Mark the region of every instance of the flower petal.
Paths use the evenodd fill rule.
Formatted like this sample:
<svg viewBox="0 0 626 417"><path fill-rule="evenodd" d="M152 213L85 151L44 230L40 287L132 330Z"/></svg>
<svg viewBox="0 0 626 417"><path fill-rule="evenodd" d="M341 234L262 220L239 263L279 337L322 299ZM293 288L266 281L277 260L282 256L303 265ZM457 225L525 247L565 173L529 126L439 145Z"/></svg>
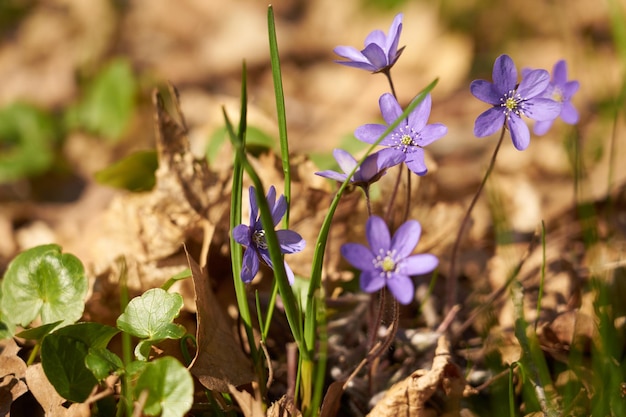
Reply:
<svg viewBox="0 0 626 417"><path fill-rule="evenodd" d="M351 172L357 164L357 162L353 156L348 152L342 149L333 149L333 155L339 166L343 172L347 174Z"/></svg>
<svg viewBox="0 0 626 417"><path fill-rule="evenodd" d="M250 214L250 221L249 223L251 227L254 225L258 217L258 206L256 198L255 188L251 185L249 188L249 192Z"/></svg>
<svg viewBox="0 0 626 417"><path fill-rule="evenodd" d="M545 98L534 98L525 102L524 114L531 119L540 121L556 119L561 112L562 106L560 102Z"/></svg>
<svg viewBox="0 0 626 417"><path fill-rule="evenodd" d="M507 121L507 125L510 131L513 143L516 149L521 151L527 148L529 144L530 140L530 133L528 128L524 121L520 117L516 115L512 114Z"/></svg>
<svg viewBox="0 0 626 417"><path fill-rule="evenodd" d="M357 139L367 143L373 144L377 141L387 128L387 126L380 124L367 124L359 127L355 130L354 135Z"/></svg>
<svg viewBox="0 0 626 417"><path fill-rule="evenodd" d="M503 94L515 89L517 81L517 71L513 60L507 55L503 54L496 58L493 68L492 77L496 91L500 92L499 96L502 96Z"/></svg>
<svg viewBox="0 0 626 417"><path fill-rule="evenodd" d="M560 60L553 66L552 77L552 82L557 85L561 85L567 82L567 65L565 60Z"/></svg>
<svg viewBox="0 0 626 417"><path fill-rule="evenodd" d="M576 109L571 102L562 102L562 107L560 115L561 119L566 123L571 124L576 124L579 119L579 115Z"/></svg>
<svg viewBox="0 0 626 417"><path fill-rule="evenodd" d="M365 58L365 62L348 61L334 60L335 63L341 64L345 66L361 69L371 72L375 72L379 70L377 68L368 62L367 62Z"/></svg>
<svg viewBox="0 0 626 417"><path fill-rule="evenodd" d="M372 293L377 291L381 289L385 286L386 281L384 275L377 270L365 270L360 275L360 286L363 292Z"/></svg>
<svg viewBox="0 0 626 417"><path fill-rule="evenodd" d="M243 282L248 283L252 281L258 272L259 268L259 260L256 252L254 248L248 247L243 254L242 267L240 276Z"/></svg>
<svg viewBox="0 0 626 417"><path fill-rule="evenodd" d="M285 254L295 253L299 252L303 250L305 246L305 240L298 233L291 230L277 230L276 233L281 249L281 252Z"/></svg>
<svg viewBox="0 0 626 417"><path fill-rule="evenodd" d="M415 295L414 290L414 285L412 280L408 276L396 273L389 278L388 278L386 283L393 296L397 299L398 302L404 305L409 304L413 300Z"/></svg>
<svg viewBox="0 0 626 417"><path fill-rule="evenodd" d="M276 201L276 190L274 186L270 186L270 187L266 196L266 198L269 208L271 212L274 212Z"/></svg>
<svg viewBox="0 0 626 417"><path fill-rule="evenodd" d="M383 118L388 125L391 125L398 118L402 115L403 111L396 99L392 94L388 93L384 93L379 99L379 105Z"/></svg>
<svg viewBox="0 0 626 417"><path fill-rule="evenodd" d="M406 157L405 163L408 169L414 173L419 176L424 176L427 172L427 168L425 164L424 157L424 149L416 147L413 151L407 154L407 159Z"/></svg>
<svg viewBox="0 0 626 417"><path fill-rule="evenodd" d="M417 245L421 232L421 226L419 222L415 220L408 220L397 229L391 241L391 250L395 252L396 259L400 259L405 258L410 255Z"/></svg>
<svg viewBox="0 0 626 417"><path fill-rule="evenodd" d="M561 88L564 100L569 101L574 94L578 91L580 86L579 82L574 80L575 81L570 81L565 83Z"/></svg>
<svg viewBox="0 0 626 417"><path fill-rule="evenodd" d="M290 285L293 285L295 280L295 277L293 272L286 262L284 262L284 266L287 278Z"/></svg>
<svg viewBox="0 0 626 417"><path fill-rule="evenodd" d="M366 236L373 254L378 254L380 250L385 251L385 252L390 249L390 243L391 239L388 228L383 219L377 216L370 216L366 224Z"/></svg>
<svg viewBox="0 0 626 417"><path fill-rule="evenodd" d="M386 41L386 36L382 30L378 29L376 29L369 33L366 38L364 42L364 44L366 47L372 44L374 44L378 45L380 49L384 48Z"/></svg>
<svg viewBox="0 0 626 417"><path fill-rule="evenodd" d="M411 276L416 275L421 275L429 273L436 269L439 263L439 261L437 257L431 254L418 254L407 257L403 260L398 267L400 271L404 274Z"/></svg>
<svg viewBox="0 0 626 417"><path fill-rule="evenodd" d="M554 119L553 120L541 121L537 121L534 125L533 129L533 133L537 135L544 135L551 127L553 125Z"/></svg>
<svg viewBox="0 0 626 417"><path fill-rule="evenodd" d="M521 81L517 90L517 93L524 99L529 99L541 95L547 88L550 82L550 77L548 72L544 70L538 69L529 72Z"/></svg>
<svg viewBox="0 0 626 417"><path fill-rule="evenodd" d="M276 203L273 207L272 212L272 218L275 226L277 225L285 214L287 209L287 203L286 198L282 195L281 195Z"/></svg>
<svg viewBox="0 0 626 417"><path fill-rule="evenodd" d="M340 173L330 170L324 170L326 171L315 172L315 176L316 175L331 179L336 181L343 182L346 180L347 176L348 175Z"/></svg>
<svg viewBox="0 0 626 417"><path fill-rule="evenodd" d="M387 57L385 52L379 45L375 43L370 43L362 52L363 54L377 71L383 68L387 65Z"/></svg>
<svg viewBox="0 0 626 417"><path fill-rule="evenodd" d="M391 25L387 36L385 48L387 52L388 56L388 63L393 64L396 58L399 41L400 36L402 31L402 22L403 14L399 13L395 16Z"/></svg>
<svg viewBox="0 0 626 417"><path fill-rule="evenodd" d="M477 98L482 101L486 102L493 105L499 105L502 94L496 89L494 84L485 80L476 80L471 82L470 89L471 93Z"/></svg>
<svg viewBox="0 0 626 417"><path fill-rule="evenodd" d="M421 101L409 115L408 118L408 125L416 131L421 131L426 124L430 115L432 103L432 99L430 94L427 94L425 98Z"/></svg>
<svg viewBox="0 0 626 417"><path fill-rule="evenodd" d="M421 130L417 143L420 146L424 147L432 143L437 140L446 135L448 130L446 126L439 123L427 125Z"/></svg>
<svg viewBox="0 0 626 417"><path fill-rule="evenodd" d="M249 226L244 225L240 224L233 229L232 234L234 241L242 245L250 246L250 230Z"/></svg>
<svg viewBox="0 0 626 417"><path fill-rule="evenodd" d="M391 148L385 148L378 152L367 157L360 167L357 178L361 181L368 182L380 173L391 167L392 167L401 163L405 160L405 154L401 151Z"/></svg>
<svg viewBox="0 0 626 417"><path fill-rule="evenodd" d="M374 257L372 253L368 248L361 244L355 243L347 243L342 245L340 251L342 255L351 265L360 270L370 270L374 268Z"/></svg>
<svg viewBox="0 0 626 417"><path fill-rule="evenodd" d="M499 107L493 107L480 114L475 122L474 131L474 135L477 137L485 137L491 135L503 127L505 120L505 116L503 110Z"/></svg>

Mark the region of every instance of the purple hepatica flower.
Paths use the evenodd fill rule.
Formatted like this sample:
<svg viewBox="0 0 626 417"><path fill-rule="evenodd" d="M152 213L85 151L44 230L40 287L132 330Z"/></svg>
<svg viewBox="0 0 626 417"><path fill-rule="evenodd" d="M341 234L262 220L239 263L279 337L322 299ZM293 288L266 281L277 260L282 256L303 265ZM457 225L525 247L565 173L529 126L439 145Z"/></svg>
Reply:
<svg viewBox="0 0 626 417"><path fill-rule="evenodd" d="M530 140L530 134L525 122L521 119L522 115L538 121L552 120L557 117L560 111L561 105L553 100L543 97L542 94L549 84L549 73L544 70L532 70L525 74L521 82L517 86L517 71L511 58L506 55L501 55L496 59L493 69L493 83L483 80L476 80L472 82L470 87L472 94L477 98L494 106L490 109L484 112L476 119L474 130L475 136L482 137L489 136L502 128L505 123L510 132L514 146L519 150L523 150L528 147Z"/></svg>
<svg viewBox="0 0 626 417"><path fill-rule="evenodd" d="M424 147L444 136L447 132L447 127L442 124L426 124L431 110L431 97L429 93L415 108L408 116L407 120L402 122L387 136L379 144L383 146L387 146L404 152L406 156L405 163L410 170L420 176L425 175L427 171L424 160ZM403 112L395 97L389 93L384 93L379 100L380 110L387 125L377 124L366 124L356 129L355 133L356 139L372 144L376 142L384 132Z"/></svg>
<svg viewBox="0 0 626 417"><path fill-rule="evenodd" d="M259 269L259 257L272 269L273 268L268 249L265 234L260 217L254 187L249 187L250 203L250 225L238 225L233 230L233 237L236 242L246 246L243 259L241 278L246 283L250 282L256 275ZM277 230L276 234L283 254L297 253L304 249L305 242L299 234L290 230ZM282 194L276 202L276 189L271 186L266 197L275 227L280 221L287 210L287 202ZM290 284L294 283L294 274L285 262L285 268Z"/></svg>
<svg viewBox="0 0 626 417"><path fill-rule="evenodd" d="M349 46L338 46L333 50L336 54L348 60L346 61L334 61L340 64L370 71L374 73L388 71L395 63L400 56L404 48L398 49L399 38L402 30L402 13L396 15L390 27L388 35L386 35L380 30L373 30L367 37L364 43L366 47L359 52L356 48Z"/></svg>
<svg viewBox="0 0 626 417"><path fill-rule="evenodd" d="M362 187L367 187L371 184L377 181L385 174L387 169L401 163L405 160L405 154L399 150L391 149L385 149L368 156L357 169L349 182L354 185ZM346 180L349 174L358 163L347 151L340 149L334 149L333 155L344 174L330 170L316 172L316 175L342 182Z"/></svg>
<svg viewBox="0 0 626 417"><path fill-rule="evenodd" d="M410 220L401 225L392 238L383 219L377 216L371 216L368 220L366 226L366 236L371 248L355 243L349 243L342 245L341 252L345 259L355 267L361 270L360 281L361 289L365 292L371 293L379 290L387 286L395 298L402 304L409 304L414 296L414 284L409 276L425 274L433 271L438 265L438 260L433 254L421 254L411 255L419 240L422 228L417 220Z"/></svg>
<svg viewBox="0 0 626 417"><path fill-rule="evenodd" d="M579 82L575 80L567 81L567 65L565 60L560 60L554 65L552 73L552 79L548 86L541 96L551 99L561 104L561 108L559 116L566 124L576 124L579 119L578 112L571 102L571 98L579 89ZM539 121L534 124L533 132L538 135L543 135L550 129L555 119ZM522 74L527 74L530 70L522 70Z"/></svg>

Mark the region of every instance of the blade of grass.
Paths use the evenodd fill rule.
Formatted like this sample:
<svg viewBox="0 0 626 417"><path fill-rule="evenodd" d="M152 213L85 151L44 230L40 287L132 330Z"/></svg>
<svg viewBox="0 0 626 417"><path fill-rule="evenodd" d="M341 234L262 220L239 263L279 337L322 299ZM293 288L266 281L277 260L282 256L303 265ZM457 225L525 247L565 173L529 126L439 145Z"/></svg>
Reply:
<svg viewBox="0 0 626 417"><path fill-rule="evenodd" d="M279 54L277 41L274 14L271 4L268 8L268 28L271 66L275 95L281 154L283 172L284 176L284 193L287 203L287 209L283 221L284 228L288 230L289 224L290 207L291 197L291 173L289 156L288 139L286 121L286 116L284 95Z"/></svg>
<svg viewBox="0 0 626 417"><path fill-rule="evenodd" d="M230 242L231 260L233 275L233 280L238 306L240 316L245 329L246 334L250 351L255 363L257 362L258 353L254 339L251 314L247 300L245 284L240 278L242 262L242 247L230 235ZM243 175L243 168L241 159L238 153L236 153L233 168L233 177L231 191L230 226L231 232L237 225L241 224ZM241 110L240 121L237 134L236 135L231 125L227 123L227 131L232 141L236 141L240 146L245 147L245 137L247 125L247 75L245 61L242 65Z"/></svg>

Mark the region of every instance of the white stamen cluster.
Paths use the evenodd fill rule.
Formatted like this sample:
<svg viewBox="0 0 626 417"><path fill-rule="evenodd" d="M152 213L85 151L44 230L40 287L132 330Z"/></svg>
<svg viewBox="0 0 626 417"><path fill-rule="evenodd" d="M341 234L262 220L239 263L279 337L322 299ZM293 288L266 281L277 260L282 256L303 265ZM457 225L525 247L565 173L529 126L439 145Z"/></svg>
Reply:
<svg viewBox="0 0 626 417"><path fill-rule="evenodd" d="M405 153L412 152L412 147L420 147L417 143L416 139L419 137L419 133L417 132L408 125L404 125L396 129L392 135L396 143L395 148Z"/></svg>
<svg viewBox="0 0 626 417"><path fill-rule="evenodd" d="M258 248L263 249L267 249L268 247L265 237L265 231L262 229L261 229L253 231L252 240L257 247Z"/></svg>
<svg viewBox="0 0 626 417"><path fill-rule="evenodd" d="M380 249L378 254L373 261L374 266L379 270L380 270L380 274L386 278L390 278L392 274L396 272L397 269L396 252L395 250L389 250L385 251L382 249Z"/></svg>
<svg viewBox="0 0 626 417"><path fill-rule="evenodd" d="M517 116L521 117L524 113L525 107L525 103L526 99L522 98L520 94L515 90L508 90L510 91L500 98L501 105L499 106L503 107L503 112L508 119L511 112L515 113Z"/></svg>

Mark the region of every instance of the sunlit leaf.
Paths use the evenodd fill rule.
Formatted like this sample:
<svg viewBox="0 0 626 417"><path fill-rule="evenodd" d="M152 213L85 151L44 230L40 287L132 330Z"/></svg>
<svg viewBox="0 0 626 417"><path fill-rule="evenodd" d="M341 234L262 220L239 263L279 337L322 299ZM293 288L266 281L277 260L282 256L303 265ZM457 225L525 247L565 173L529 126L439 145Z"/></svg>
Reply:
<svg viewBox="0 0 626 417"><path fill-rule="evenodd" d="M148 396L143 411L144 414L152 416L161 415L161 417L181 417L190 409L193 401L193 380L189 372L182 364L172 357L163 357L147 363L143 371L138 379L134 389L135 397L138 398L143 391L148 391Z"/></svg>
<svg viewBox="0 0 626 417"><path fill-rule="evenodd" d="M53 244L39 246L23 252L14 258L9 265L2 282L2 315L9 321L26 327L39 316L44 324L61 320L66 324L73 323L81 317L84 309L84 300L87 290L87 279L85 275L83 266L79 259L70 254L62 254L60 246Z"/></svg>

